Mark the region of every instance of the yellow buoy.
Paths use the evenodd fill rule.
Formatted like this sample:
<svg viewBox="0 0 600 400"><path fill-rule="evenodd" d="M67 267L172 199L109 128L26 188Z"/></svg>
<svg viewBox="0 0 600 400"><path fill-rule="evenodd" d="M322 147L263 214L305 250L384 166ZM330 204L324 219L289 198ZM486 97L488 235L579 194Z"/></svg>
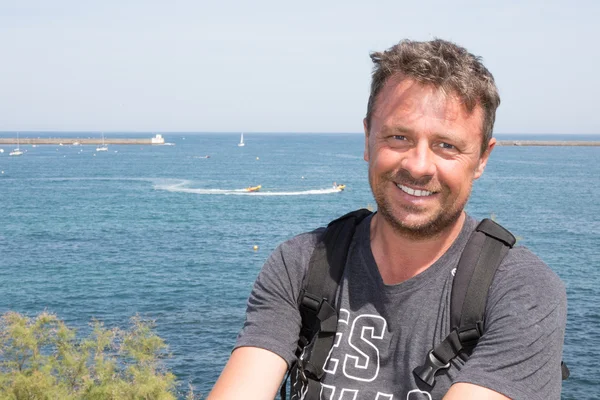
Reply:
<svg viewBox="0 0 600 400"><path fill-rule="evenodd" d="M256 251L260 248L256 245L254 245L253 248L254 251Z"/></svg>

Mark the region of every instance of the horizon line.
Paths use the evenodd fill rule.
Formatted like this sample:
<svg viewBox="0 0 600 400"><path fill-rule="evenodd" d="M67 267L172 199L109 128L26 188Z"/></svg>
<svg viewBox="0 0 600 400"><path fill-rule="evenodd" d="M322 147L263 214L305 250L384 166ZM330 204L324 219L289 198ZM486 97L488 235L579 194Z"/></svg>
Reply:
<svg viewBox="0 0 600 400"><path fill-rule="evenodd" d="M349 134L364 135L364 132L345 132L341 131L331 132L305 131L164 131L154 130L150 131L130 130L0 130L0 134L9 134L13 133L18 134L29 133L46 134L62 133L69 134L153 134L186 134L190 135L199 134L238 134L242 133L247 134ZM582 135L600 135L600 133L568 133L548 132L544 133L538 132L520 132L516 133L494 132L493 135Z"/></svg>

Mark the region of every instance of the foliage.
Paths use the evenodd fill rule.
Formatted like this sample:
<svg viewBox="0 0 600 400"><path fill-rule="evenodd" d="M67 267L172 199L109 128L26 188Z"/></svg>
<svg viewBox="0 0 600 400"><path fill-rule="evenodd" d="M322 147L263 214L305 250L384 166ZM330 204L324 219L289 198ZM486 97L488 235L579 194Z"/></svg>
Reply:
<svg viewBox="0 0 600 400"><path fill-rule="evenodd" d="M107 329L98 320L92 323L93 330L87 338L78 340L75 332L54 315L45 312L32 319L15 312L8 312L0 317L0 400L48 400L52 399L71 400L176 400L175 376L162 368L161 360L167 356L165 342L153 332L151 323L133 316L129 330ZM191 387L186 399L191 400L195 398Z"/></svg>

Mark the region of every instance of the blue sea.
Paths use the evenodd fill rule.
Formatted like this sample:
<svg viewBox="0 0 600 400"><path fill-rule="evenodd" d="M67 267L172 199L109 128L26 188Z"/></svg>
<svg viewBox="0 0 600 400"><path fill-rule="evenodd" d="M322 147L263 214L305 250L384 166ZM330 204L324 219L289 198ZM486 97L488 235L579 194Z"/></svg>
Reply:
<svg viewBox="0 0 600 400"><path fill-rule="evenodd" d="M172 356L166 364L177 375L183 391L190 382L198 393L207 394L224 366L244 319L245 303L255 278L268 255L284 239L319 226L348 211L375 205L367 180L367 166L362 157L364 140L362 134L245 134L246 147L238 147L239 133L219 134L164 133L165 138L175 146L109 146L109 152L97 153L94 146L20 146L26 153L20 157L9 157L10 145L0 156L0 314L10 309L32 316L45 310L54 312L71 326L85 331L93 317L110 326L126 327L130 318L136 314L156 320L156 331L168 344ZM477 218L494 217L513 232L564 280L569 302L564 358L573 373L563 386L563 400L600 398L600 190L600 147L496 147L483 177L475 183L467 211ZM600 140L600 135L498 135L498 139ZM22 133L21 137L90 137L90 133ZM105 137L149 137L154 134L108 133ZM345 192L332 191L333 181L347 185ZM261 184L260 193L246 193L243 188ZM4 132L0 136L12 137L16 134Z"/></svg>

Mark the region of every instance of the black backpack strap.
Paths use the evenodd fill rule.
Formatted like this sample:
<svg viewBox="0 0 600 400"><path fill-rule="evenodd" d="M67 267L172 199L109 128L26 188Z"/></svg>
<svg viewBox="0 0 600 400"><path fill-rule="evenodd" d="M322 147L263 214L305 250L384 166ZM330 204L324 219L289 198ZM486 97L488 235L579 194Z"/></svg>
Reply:
<svg viewBox="0 0 600 400"><path fill-rule="evenodd" d="M458 265L453 284L451 300L451 326L454 328L458 327L464 330L475 329L478 323L483 323L488 292L496 270L510 249L514 246L516 239L511 233L490 219L484 219L478 226L470 239ZM465 302L465 298L470 300Z"/></svg>
<svg viewBox="0 0 600 400"><path fill-rule="evenodd" d="M510 248L515 244L516 240L511 233L492 220L483 219L471 235L459 261L454 278L451 296L451 332L444 340L428 353L424 365L415 369L413 374L432 388L435 384L435 374L440 370L448 368L452 359L462 352L469 354L475 346L483 333L485 310L489 288L498 267Z"/></svg>
<svg viewBox="0 0 600 400"><path fill-rule="evenodd" d="M323 367L333 345L337 329L338 314L336 306L336 295L346 262L348 251L358 224L371 213L368 209L360 209L347 214L331 222L327 227L318 241L310 260L304 287L300 294L299 307L302 318L302 326L297 351L299 376L306 386L307 393L305 399L318 399L321 388L320 381L324 374ZM317 397L310 397L312 392Z"/></svg>

